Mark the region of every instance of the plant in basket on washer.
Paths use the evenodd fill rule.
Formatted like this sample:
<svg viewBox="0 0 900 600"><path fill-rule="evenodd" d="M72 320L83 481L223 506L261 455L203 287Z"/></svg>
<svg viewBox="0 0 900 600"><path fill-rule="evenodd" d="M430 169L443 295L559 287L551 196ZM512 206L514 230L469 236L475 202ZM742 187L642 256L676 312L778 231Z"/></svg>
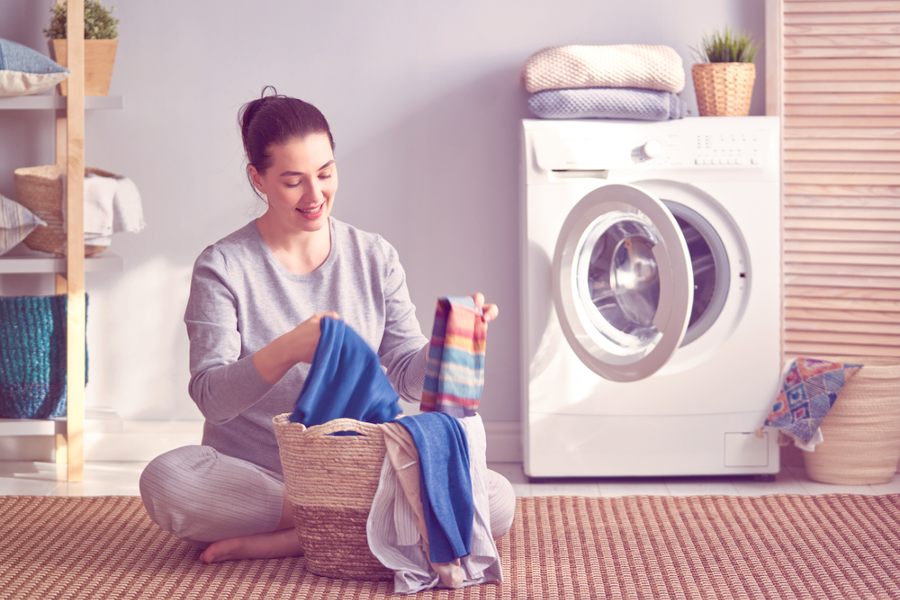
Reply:
<svg viewBox="0 0 900 600"><path fill-rule="evenodd" d="M749 114L755 74L754 61L758 48L749 34L732 32L727 26L723 31L711 34L703 38L700 49L693 49L699 62L692 66L692 74L698 105L699 115L704 116L744 116Z"/></svg>
<svg viewBox="0 0 900 600"><path fill-rule="evenodd" d="M118 20L112 14L113 9L105 7L97 0L85 0L84 11L84 28L85 46L84 50L85 70L85 94L91 96L104 96L108 93L118 42ZM54 4L51 8L52 15L50 25L44 32L50 42L51 51L56 62L63 66L67 65L66 36L67 8L65 2ZM59 87L61 96L67 94L66 82L62 82Z"/></svg>

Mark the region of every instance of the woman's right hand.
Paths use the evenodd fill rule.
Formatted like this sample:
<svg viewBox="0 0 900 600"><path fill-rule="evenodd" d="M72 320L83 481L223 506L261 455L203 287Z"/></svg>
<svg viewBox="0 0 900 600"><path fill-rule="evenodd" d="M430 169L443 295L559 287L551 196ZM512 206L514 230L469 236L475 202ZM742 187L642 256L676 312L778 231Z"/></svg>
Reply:
<svg viewBox="0 0 900 600"><path fill-rule="evenodd" d="M321 320L325 317L330 317L336 319L340 318L337 312L331 311L325 311L316 314L301 323L285 335L293 358L297 362L301 362L312 363L321 333Z"/></svg>
<svg viewBox="0 0 900 600"><path fill-rule="evenodd" d="M273 384L280 380L294 365L301 362L312 363L321 333L321 319L325 317L340 318L335 311L324 311L316 314L299 324L295 328L280 336L256 352L252 359L257 371L266 382Z"/></svg>

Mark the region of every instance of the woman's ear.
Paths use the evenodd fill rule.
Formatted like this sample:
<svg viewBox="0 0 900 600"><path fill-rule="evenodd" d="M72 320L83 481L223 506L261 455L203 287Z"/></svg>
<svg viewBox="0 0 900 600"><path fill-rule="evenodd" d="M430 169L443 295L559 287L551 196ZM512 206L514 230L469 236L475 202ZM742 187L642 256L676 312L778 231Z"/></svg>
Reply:
<svg viewBox="0 0 900 600"><path fill-rule="evenodd" d="M247 172L252 184L261 195L265 196L265 190L264 192L261 176L257 169L252 164L248 164L247 168Z"/></svg>

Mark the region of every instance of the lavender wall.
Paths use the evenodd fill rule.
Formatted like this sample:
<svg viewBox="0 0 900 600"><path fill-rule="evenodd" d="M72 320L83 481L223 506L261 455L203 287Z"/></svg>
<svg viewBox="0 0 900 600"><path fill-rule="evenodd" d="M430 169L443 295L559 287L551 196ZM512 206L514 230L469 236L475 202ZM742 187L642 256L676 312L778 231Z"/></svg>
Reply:
<svg viewBox="0 0 900 600"><path fill-rule="evenodd" d="M89 275L91 362L87 406L114 410L127 419L200 419L187 394L187 343L182 320L193 260L202 248L255 217L261 206L245 182L236 113L267 84L317 104L332 122L342 180L334 214L360 227L381 233L399 249L423 329L430 332L435 297L481 290L501 306L502 316L491 328L483 414L488 421L517 422L520 414L518 264L516 218L518 207L518 121L527 115L519 74L524 61L537 49L560 44L660 43L674 46L690 70L691 50L706 33L726 25L751 32L759 40L764 39L764 2L741 0L698 0L688 3L641 0L620 3L579 0L463 0L448 2L402 0L309 2L270 1L253 5L232 0L129 2L108 0L120 20L120 44L111 93L124 97L124 109L87 114L87 163L131 176L142 191L148 227L141 234L117 234L111 250L125 258L123 273ZM12 169L53 161L53 118L49 113L0 111L0 194L14 195ZM0 36L47 51L41 31L47 24L51 0L0 0ZM48 276L0 277L0 293L48 293L52 282ZM765 72L760 58L752 114L763 114ZM691 83L683 95L696 113Z"/></svg>

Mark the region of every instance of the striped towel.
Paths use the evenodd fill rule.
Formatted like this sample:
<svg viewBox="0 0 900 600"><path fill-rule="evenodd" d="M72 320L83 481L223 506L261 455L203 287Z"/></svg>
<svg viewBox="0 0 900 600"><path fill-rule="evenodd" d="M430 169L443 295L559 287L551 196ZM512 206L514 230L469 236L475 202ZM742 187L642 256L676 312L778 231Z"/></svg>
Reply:
<svg viewBox="0 0 900 600"><path fill-rule="evenodd" d="M484 382L484 366L487 326L471 297L446 297L438 299L426 365L421 407L421 411L439 411L457 417L474 416L479 405Z"/></svg>

